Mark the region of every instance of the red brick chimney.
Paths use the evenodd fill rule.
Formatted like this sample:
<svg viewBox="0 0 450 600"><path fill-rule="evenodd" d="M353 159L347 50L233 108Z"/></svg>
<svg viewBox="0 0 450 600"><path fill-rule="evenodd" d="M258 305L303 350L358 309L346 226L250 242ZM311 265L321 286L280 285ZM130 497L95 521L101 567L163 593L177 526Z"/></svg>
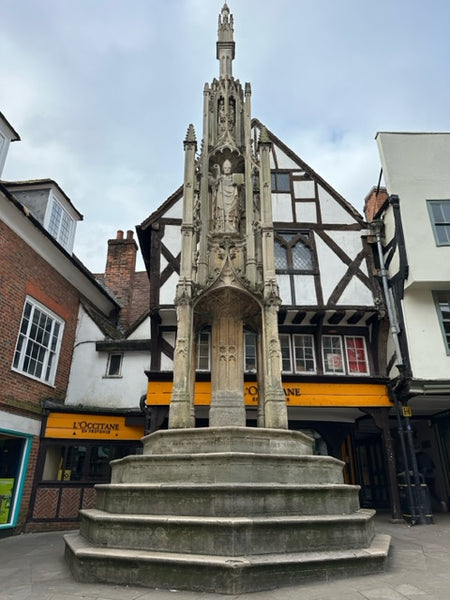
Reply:
<svg viewBox="0 0 450 600"><path fill-rule="evenodd" d="M372 221L379 210L388 198L388 194L386 188L382 187L379 188L373 187L366 197L364 204L364 211L365 217L368 222Z"/></svg>
<svg viewBox="0 0 450 600"><path fill-rule="evenodd" d="M134 282L137 252L138 248L133 236L133 231L128 229L125 240L123 236L123 231L119 230L115 239L108 240L108 250L105 271L105 284L113 293L122 306L119 317L119 325L126 329L131 325L130 320L132 298Z"/></svg>

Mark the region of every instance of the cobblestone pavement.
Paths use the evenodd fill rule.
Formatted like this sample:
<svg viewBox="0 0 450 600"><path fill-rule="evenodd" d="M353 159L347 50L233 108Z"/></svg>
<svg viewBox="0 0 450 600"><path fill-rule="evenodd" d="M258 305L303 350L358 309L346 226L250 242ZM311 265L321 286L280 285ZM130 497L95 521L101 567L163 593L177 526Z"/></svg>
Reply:
<svg viewBox="0 0 450 600"><path fill-rule="evenodd" d="M387 514L378 514L375 519L378 533L389 533L392 537L391 551L386 573L374 576L354 577L322 583L302 585L261 592L232 595L151 589L134 587L98 584L82 584L74 581L64 561L64 547L62 532L52 533L28 534L0 539L0 600L198 600L242 599L248 600L450 600L450 514L435 515L435 523L431 525L418 525L411 527L405 523L392 524Z"/></svg>

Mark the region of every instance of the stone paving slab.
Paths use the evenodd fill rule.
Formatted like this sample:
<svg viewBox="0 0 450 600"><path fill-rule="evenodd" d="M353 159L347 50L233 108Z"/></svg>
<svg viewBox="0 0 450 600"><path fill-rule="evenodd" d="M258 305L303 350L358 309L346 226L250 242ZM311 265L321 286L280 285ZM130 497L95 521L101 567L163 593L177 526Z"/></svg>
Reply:
<svg viewBox="0 0 450 600"><path fill-rule="evenodd" d="M435 524L410 527L406 524L392 524L387 514L378 514L375 519L377 533L392 535L391 550L386 574L352 577L324 583L310 584L260 592L232 595L151 589L128 586L78 583L74 581L64 560L63 532L30 534L0 539L0 600L238 600L376 600L450 600L450 514L435 514Z"/></svg>

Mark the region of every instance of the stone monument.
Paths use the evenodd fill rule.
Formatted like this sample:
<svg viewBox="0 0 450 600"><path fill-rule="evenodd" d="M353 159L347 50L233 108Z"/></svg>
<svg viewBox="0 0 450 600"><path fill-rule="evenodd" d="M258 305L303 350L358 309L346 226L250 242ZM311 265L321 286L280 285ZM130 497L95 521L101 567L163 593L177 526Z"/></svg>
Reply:
<svg viewBox="0 0 450 600"><path fill-rule="evenodd" d="M359 509L358 486L344 485L341 460L312 454L313 440L302 433L288 430L286 402L281 380L281 356L277 318L280 301L275 271L270 162L271 143L264 129L257 140L251 136L251 90L248 82L244 89L231 73L235 50L232 15L225 3L219 16L217 55L220 66L220 77L204 87L203 138L199 157L194 129L190 124L184 143L185 163L180 277L176 292L177 336L174 358L174 376L168 429L143 437L144 454L113 461L111 484L97 485L97 508L81 511L80 533L66 535L66 557L77 580L228 593L241 593L341 575L371 573L383 570L389 547L389 536L374 535L373 511ZM194 428L195 335L206 327L211 328L212 350L209 428ZM244 329L257 335L258 427L246 427L243 363Z"/></svg>

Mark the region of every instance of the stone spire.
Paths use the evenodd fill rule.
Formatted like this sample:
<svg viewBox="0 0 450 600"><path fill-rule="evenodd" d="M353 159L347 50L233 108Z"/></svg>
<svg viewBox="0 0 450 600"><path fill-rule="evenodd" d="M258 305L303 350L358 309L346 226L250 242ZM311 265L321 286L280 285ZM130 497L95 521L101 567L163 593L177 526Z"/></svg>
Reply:
<svg viewBox="0 0 450 600"><path fill-rule="evenodd" d="M233 27L233 16L230 12L229 8L225 2L218 20L217 58L220 62L220 78L232 78L232 61L235 57L235 43L233 37L234 30Z"/></svg>

